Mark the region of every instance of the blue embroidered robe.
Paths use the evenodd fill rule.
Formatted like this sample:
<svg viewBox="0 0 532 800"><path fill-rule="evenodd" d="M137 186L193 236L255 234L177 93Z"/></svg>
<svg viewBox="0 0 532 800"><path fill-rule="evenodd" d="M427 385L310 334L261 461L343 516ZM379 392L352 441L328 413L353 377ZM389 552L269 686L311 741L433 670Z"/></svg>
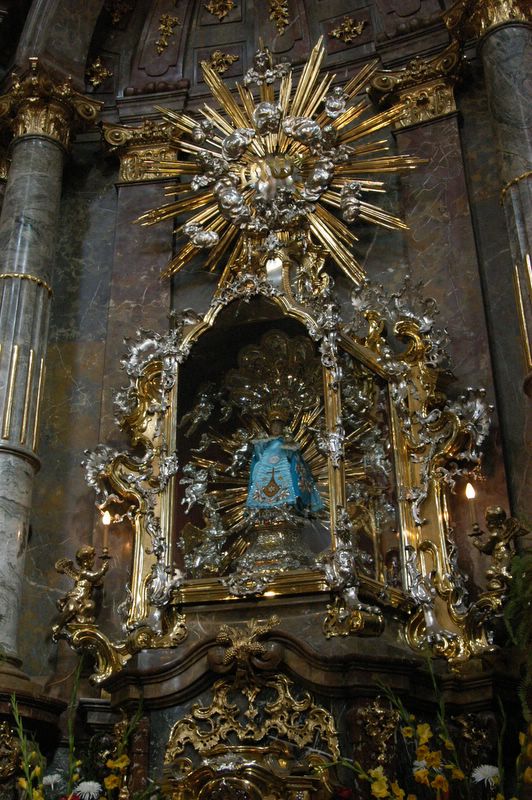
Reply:
<svg viewBox="0 0 532 800"><path fill-rule="evenodd" d="M246 505L250 508L261 509L290 505L301 511L305 509L316 512L324 507L310 470L303 458L297 444L286 440L283 436L255 440L253 456L250 469L250 475Z"/></svg>

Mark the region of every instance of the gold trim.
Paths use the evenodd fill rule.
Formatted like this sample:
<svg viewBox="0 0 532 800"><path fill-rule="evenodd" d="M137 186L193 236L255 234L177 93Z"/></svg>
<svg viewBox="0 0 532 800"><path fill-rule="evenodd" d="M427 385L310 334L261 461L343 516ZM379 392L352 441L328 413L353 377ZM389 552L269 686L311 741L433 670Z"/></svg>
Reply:
<svg viewBox="0 0 532 800"><path fill-rule="evenodd" d="M0 273L0 279L15 279L28 280L36 284L41 286L46 289L50 296L53 294L51 287L42 279L27 273Z"/></svg>
<svg viewBox="0 0 532 800"><path fill-rule="evenodd" d="M524 300L521 288L518 266L514 264L514 284L521 336L525 359L526 366L528 370L532 370L532 353L530 336L526 317Z"/></svg>
<svg viewBox="0 0 532 800"><path fill-rule="evenodd" d="M31 396L30 396L32 384L35 352L31 347L29 353L28 367L24 399L23 415L22 419L20 435L20 443L24 444L26 440L28 419L31 400Z"/></svg>
<svg viewBox="0 0 532 800"><path fill-rule="evenodd" d="M44 383L45 371L44 358L41 358L40 365L38 386L36 402L36 409L32 442L32 448L35 452L37 446L39 423L40 423L41 403L42 388Z"/></svg>
<svg viewBox="0 0 532 800"><path fill-rule="evenodd" d="M0 118L7 120L11 127L15 138L31 135L46 136L67 149L72 131L95 123L103 103L83 96L74 90L70 78L64 81L56 80L43 68L37 57L30 57L28 69L19 76L15 75L8 92L0 96Z"/></svg>
<svg viewBox="0 0 532 800"><path fill-rule="evenodd" d="M174 170L180 162L176 162L178 146L176 141L172 139L171 127L167 122L158 123L145 118L141 126L135 127L103 123L102 127L104 142L109 147L109 152L117 154L120 162L119 181L126 183L159 179L172 176ZM164 169L168 162L168 170Z"/></svg>
<svg viewBox="0 0 532 800"><path fill-rule="evenodd" d="M8 384L6 398L6 404L4 414L2 437L4 439L9 439L14 394L18 361L19 345L15 344L13 347L9 370Z"/></svg>
<svg viewBox="0 0 532 800"><path fill-rule="evenodd" d="M511 187L521 181L527 178L532 176L532 170L528 170L515 177L505 184L502 188L500 192L500 204L503 205L506 194Z"/></svg>
<svg viewBox="0 0 532 800"><path fill-rule="evenodd" d="M381 70L375 73L370 85L370 95L383 106L404 105L404 114L395 121L395 127L400 128L440 118L457 111L454 96L454 87L458 79L462 63L462 55L460 45L456 40L437 55L427 59L415 57L399 70Z"/></svg>
<svg viewBox="0 0 532 800"><path fill-rule="evenodd" d="M442 18L451 35L458 36L464 40L478 37L482 38L490 31L499 26L519 22L532 22L532 16L530 0L459 0L454 5L443 13Z"/></svg>

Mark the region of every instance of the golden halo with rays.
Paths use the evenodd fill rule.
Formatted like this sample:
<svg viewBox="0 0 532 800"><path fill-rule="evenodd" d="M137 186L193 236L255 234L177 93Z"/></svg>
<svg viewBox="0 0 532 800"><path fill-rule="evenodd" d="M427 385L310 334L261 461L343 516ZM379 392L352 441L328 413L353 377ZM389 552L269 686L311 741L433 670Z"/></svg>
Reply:
<svg viewBox="0 0 532 800"><path fill-rule="evenodd" d="M203 266L213 272L227 258L220 285L227 280L249 252L272 254L288 241L299 241L303 249L312 244L324 247L340 268L357 284L364 279L363 271L350 250L358 239L347 224L362 220L389 228L407 228L402 220L364 199L367 194L385 192L384 184L375 175L411 170L426 160L406 155L380 155L389 149L386 140L362 141L403 115L404 105L373 114L368 98L361 95L378 66L376 61L365 66L342 88L331 88L335 75L319 76L325 53L321 38L313 49L293 90L293 72L288 62L274 65L266 47L255 54L253 67L245 74L242 84L237 83L238 101L207 62L201 63L206 82L222 111L203 105L200 122L187 115L157 108L173 127L179 148L190 160L147 162L153 174L192 176L191 181L167 188L166 193L175 199L143 214L137 221L147 226L185 213L191 215L176 233L188 239L163 273L169 276L185 267L202 247L209 251ZM256 98L250 86L258 87Z"/></svg>

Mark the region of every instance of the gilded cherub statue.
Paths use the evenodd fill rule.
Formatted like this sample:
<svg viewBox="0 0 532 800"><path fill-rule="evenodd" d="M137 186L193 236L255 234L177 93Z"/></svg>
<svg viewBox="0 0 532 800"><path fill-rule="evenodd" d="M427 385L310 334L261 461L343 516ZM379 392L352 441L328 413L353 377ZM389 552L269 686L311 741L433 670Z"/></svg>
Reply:
<svg viewBox="0 0 532 800"><path fill-rule="evenodd" d="M60 630L70 623L83 624L93 624L95 620L94 611L95 603L92 597L94 589L102 584L102 579L108 570L110 557L105 547L100 557L104 562L100 568L94 571L94 564L96 556L95 548L90 545L83 545L76 553L76 561L79 567L76 567L71 559L62 558L56 562L55 568L59 573L68 575L75 583L72 589L63 597L56 602L60 615L58 622L52 628L53 637L57 638Z"/></svg>
<svg viewBox="0 0 532 800"><path fill-rule="evenodd" d="M475 547L481 552L491 557L491 563L486 571L487 587L489 591L504 592L508 587L511 577L511 563L513 558L519 551L518 540L529 532L514 518L508 518L504 509L498 506L489 506L485 513L487 533L483 532L477 524L473 525L473 530L469 535Z"/></svg>

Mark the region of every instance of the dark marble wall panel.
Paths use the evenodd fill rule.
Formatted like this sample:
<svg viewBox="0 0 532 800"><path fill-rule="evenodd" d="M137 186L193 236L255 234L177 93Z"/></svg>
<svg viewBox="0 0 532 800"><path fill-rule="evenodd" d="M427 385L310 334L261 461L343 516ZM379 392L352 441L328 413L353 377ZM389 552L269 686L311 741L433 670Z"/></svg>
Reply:
<svg viewBox="0 0 532 800"><path fill-rule="evenodd" d="M36 632L30 639L21 636L21 655L26 669L30 674L37 675L52 672L57 647L50 640L49 631L56 611L55 602L71 582L55 573L54 562L61 556L73 557L80 544L91 540L95 496L86 484L80 463L86 448L94 447L98 440L110 273L114 235L115 190L113 169L101 159L99 142L77 146L66 166L55 270L46 380L41 415L41 435L38 451L43 465L36 478L21 622L23 629Z"/></svg>
<svg viewBox="0 0 532 800"><path fill-rule="evenodd" d="M164 183L156 183L126 184L118 186L116 223L112 259L112 267L99 433L95 437L92 447L101 442L122 448L128 445L127 437L120 431L114 419L113 400L115 392L127 382L120 363L126 348L123 339L134 338L137 328L152 329L163 333L168 327L168 314L170 310L170 281L160 277L172 254L172 221L150 227L143 227L133 223L141 212L164 202ZM111 526L109 541L111 553L115 557L106 580L104 606L100 619L103 626L119 635L119 625L117 606L126 599L125 586L129 578L131 555L131 533L129 527ZM95 541L100 539L101 525L95 526Z"/></svg>
<svg viewBox="0 0 532 800"><path fill-rule="evenodd" d="M492 355L484 308L483 291L462 156L457 117L452 116L397 133L398 150L426 158L429 163L402 178L402 202L404 218L410 229L406 236L407 253L410 273L416 281L423 281L427 295L435 298L440 309L438 325L448 330L450 338L448 349L456 382L449 387L449 394L456 395L468 387L485 387L488 401L496 405L491 359ZM485 481L477 484L476 516L482 524L484 507L494 503L509 507L497 407L492 416L490 439L485 450L483 469ZM451 518L461 552L461 565L478 580L481 574L480 559L471 546L465 532L471 525L464 503L465 481L456 487L457 496L451 499Z"/></svg>

